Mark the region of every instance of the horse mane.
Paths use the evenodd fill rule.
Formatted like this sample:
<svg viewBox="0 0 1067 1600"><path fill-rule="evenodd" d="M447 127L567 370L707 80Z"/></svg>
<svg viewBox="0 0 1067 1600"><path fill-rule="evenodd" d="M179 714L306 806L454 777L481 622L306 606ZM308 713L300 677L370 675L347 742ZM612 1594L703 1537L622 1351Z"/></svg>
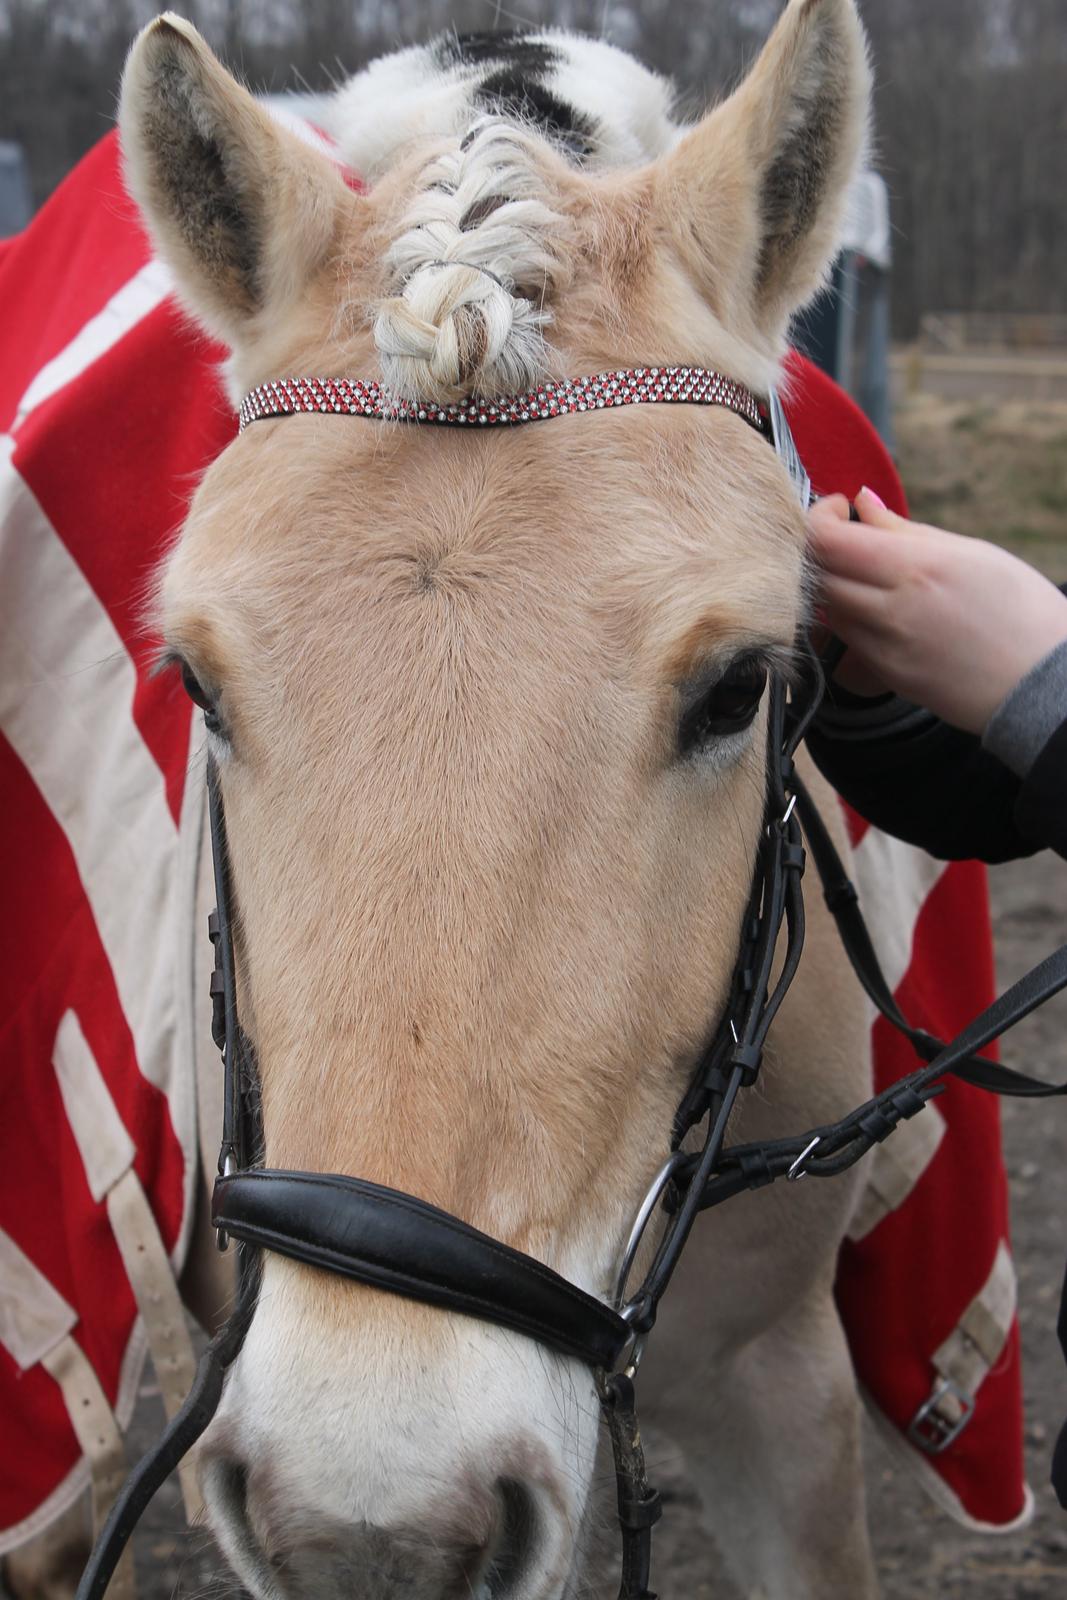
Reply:
<svg viewBox="0 0 1067 1600"><path fill-rule="evenodd" d="M373 328L386 390L399 399L453 402L473 393L488 396L526 391L547 375L551 359L544 332L552 320L551 297L564 278L566 219L555 206L543 156L544 142L535 131L496 116L481 116L462 139L436 152L421 171L416 193L403 215L400 232L385 253L390 292L377 304Z"/></svg>

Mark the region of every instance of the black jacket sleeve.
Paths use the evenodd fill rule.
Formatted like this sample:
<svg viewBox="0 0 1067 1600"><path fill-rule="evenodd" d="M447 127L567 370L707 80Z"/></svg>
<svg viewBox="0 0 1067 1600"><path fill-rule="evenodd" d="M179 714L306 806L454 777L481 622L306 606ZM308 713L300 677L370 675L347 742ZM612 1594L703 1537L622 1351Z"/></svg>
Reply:
<svg viewBox="0 0 1067 1600"><path fill-rule="evenodd" d="M1022 785L1015 809L1015 817L1023 834L1029 838L1040 840L1067 859L1067 718L1044 745Z"/></svg>
<svg viewBox="0 0 1067 1600"><path fill-rule="evenodd" d="M834 688L806 741L817 766L834 788L862 815L877 826L944 859L980 859L991 864L1025 856L1047 847L1067 857L1067 719L1049 740L1024 781L983 748L977 736L955 729L927 712L889 696L867 702Z"/></svg>

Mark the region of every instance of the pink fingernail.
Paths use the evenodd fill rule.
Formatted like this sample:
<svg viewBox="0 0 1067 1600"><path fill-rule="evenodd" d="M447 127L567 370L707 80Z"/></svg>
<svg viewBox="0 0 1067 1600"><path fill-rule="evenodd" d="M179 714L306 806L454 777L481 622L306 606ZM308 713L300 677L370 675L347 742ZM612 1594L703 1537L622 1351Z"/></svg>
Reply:
<svg viewBox="0 0 1067 1600"><path fill-rule="evenodd" d="M873 489L865 485L861 488L860 493L865 496L877 507L884 510L887 508L882 498Z"/></svg>

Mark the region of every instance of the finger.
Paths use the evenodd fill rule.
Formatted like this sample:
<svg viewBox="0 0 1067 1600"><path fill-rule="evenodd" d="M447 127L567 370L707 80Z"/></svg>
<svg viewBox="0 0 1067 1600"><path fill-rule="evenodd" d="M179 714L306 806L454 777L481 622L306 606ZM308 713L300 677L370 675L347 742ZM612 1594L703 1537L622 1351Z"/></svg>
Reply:
<svg viewBox="0 0 1067 1600"><path fill-rule="evenodd" d="M888 590L867 583L833 575L826 575L820 587L818 602L825 621L831 629L851 645L861 644L866 637L873 642L885 632Z"/></svg>
<svg viewBox="0 0 1067 1600"><path fill-rule="evenodd" d="M824 514L816 507L809 515L809 549L821 573L848 578L881 588L890 587L896 580L896 569L899 564L899 550L895 548L897 540L888 538L882 530L842 521L832 514Z"/></svg>
<svg viewBox="0 0 1067 1600"><path fill-rule="evenodd" d="M843 522L831 512L823 512L820 506L816 506L808 513L808 553L814 565L816 578L820 579L825 572L834 573L856 559L852 546L854 542L849 531L850 525Z"/></svg>
<svg viewBox="0 0 1067 1600"><path fill-rule="evenodd" d="M895 530L908 525L908 519L898 515L887 507L877 492L865 485L857 494L855 501L855 507L862 523L872 526Z"/></svg>
<svg viewBox="0 0 1067 1600"><path fill-rule="evenodd" d="M848 522L850 518L850 503L844 494L836 493L821 497L813 503L809 514L817 514L821 516L833 516L838 520Z"/></svg>

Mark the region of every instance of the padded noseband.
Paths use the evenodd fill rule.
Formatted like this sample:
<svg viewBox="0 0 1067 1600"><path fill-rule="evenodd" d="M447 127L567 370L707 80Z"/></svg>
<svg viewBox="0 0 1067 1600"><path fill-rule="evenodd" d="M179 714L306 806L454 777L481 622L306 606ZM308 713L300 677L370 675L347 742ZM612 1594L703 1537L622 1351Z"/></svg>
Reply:
<svg viewBox="0 0 1067 1600"><path fill-rule="evenodd" d="M507 1327L594 1368L613 1371L634 1334L618 1313L539 1262L414 1196L353 1177L260 1169L218 1177L212 1204L213 1224L235 1238L380 1289Z"/></svg>

